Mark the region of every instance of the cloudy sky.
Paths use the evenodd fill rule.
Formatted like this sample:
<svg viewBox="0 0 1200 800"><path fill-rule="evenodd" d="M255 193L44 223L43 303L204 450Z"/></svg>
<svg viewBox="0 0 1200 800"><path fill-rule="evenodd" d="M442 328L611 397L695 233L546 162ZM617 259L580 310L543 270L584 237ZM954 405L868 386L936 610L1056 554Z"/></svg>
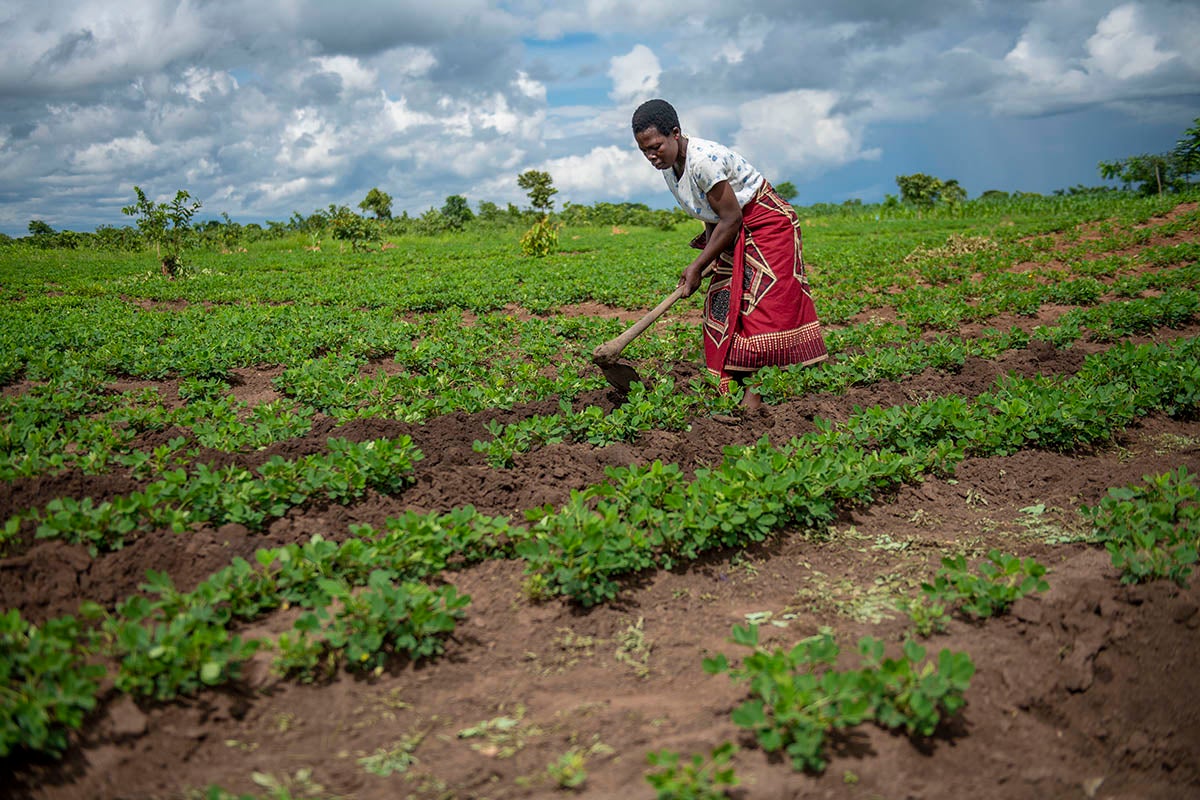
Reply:
<svg viewBox="0 0 1200 800"><path fill-rule="evenodd" d="M1193 0L861 0L656 1L306 0L0 0L0 232L22 236L33 218L73 231L132 222L119 210L133 201L134 184L161 201L183 188L204 203L199 217L263 222L343 204L355 208L373 186L393 195L395 214L440 207L448 195L527 206L515 176L530 168L549 170L562 202L635 201L666 208L670 200L659 174L638 154L629 129L630 112L644 99L661 95L679 109L685 132L724 142L747 155L773 182L792 181L800 190L797 204L881 199L897 192L895 176L919 171L959 181L973 198L986 189L1037 191L1100 183L1097 161L1168 150L1200 113L1200 5Z"/></svg>

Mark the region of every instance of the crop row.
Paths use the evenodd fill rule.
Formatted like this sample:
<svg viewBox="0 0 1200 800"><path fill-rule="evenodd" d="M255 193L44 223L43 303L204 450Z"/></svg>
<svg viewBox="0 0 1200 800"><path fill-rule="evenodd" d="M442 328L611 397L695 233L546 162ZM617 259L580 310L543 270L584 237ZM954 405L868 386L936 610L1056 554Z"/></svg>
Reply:
<svg viewBox="0 0 1200 800"><path fill-rule="evenodd" d="M678 466L657 464L609 470L609 482L578 493L557 513L544 508L531 527L531 539L517 546L539 591L570 596L587 605L614 597L618 576L695 557L705 550L763 540L776 529L821 529L830 523L839 504L868 502L876 495L926 472L950 470L964 455L1005 455L1026 447L1063 450L1104 441L1138 417L1156 411L1181 416L1193 415L1200 406L1200 341L1193 339L1157 346L1120 345L1089 359L1073 378L1002 379L995 390L970 402L959 396L944 396L917 405L866 408L840 426L818 420L819 430L777 449L762 441L755 447L732 452L718 468L697 471L689 482Z"/></svg>
<svg viewBox="0 0 1200 800"><path fill-rule="evenodd" d="M58 380L33 387L28 392L0 401L0 481L74 469L93 475L108 471L114 463L131 468L135 477L144 476L148 470L165 467L165 452L155 456L135 448L140 433L176 428L191 432L189 448L189 438L179 436L168 449L176 462L196 455L196 445L228 453L258 449L308 433L315 410L281 399L252 406L227 395L212 396L214 383L220 392L228 388L224 383L198 381L180 387L180 396L188 400L182 407L172 410L163 405L159 392L153 388L115 394L107 389L97 376L88 381ZM194 384L206 384L197 388L211 396L192 392Z"/></svg>
<svg viewBox="0 0 1200 800"><path fill-rule="evenodd" d="M394 309L304 305L267 307L247 305L192 306L174 311L148 311L114 298L66 297L30 297L0 309L0 382L7 383L21 377L38 382L79 371L152 380L173 376L183 378L225 378L231 369L262 364L298 365L327 353L362 364L366 359L391 356L410 373L427 374L445 366L518 369L531 363L535 371L567 352L582 366L591 347L618 332L622 326L615 320L583 317L517 321L506 315L492 313L475 326L463 326L461 316L453 310L409 322L396 318ZM825 322L838 325L869 306L892 305L911 326L950 330L965 321L984 321L1002 313L1033 314L1046 303L1093 305L1110 289L1092 277L1042 284L1031 273L997 273L995 286L969 280L949 287L876 288L888 301L870 302L871 291L860 285L843 296L831 291L817 292L818 307ZM1195 261L1187 267L1144 272L1120 288L1128 298L1143 292L1193 288L1200 280ZM630 353L638 358L688 354L695 348L685 326L675 326L638 341ZM37 324L45 318L56 318L55 327Z"/></svg>
<svg viewBox="0 0 1200 800"><path fill-rule="evenodd" d="M488 424L492 438L475 444L494 466L510 466L514 455L544 443L567 440L604 444L630 440L648 429L682 430L697 413L721 413L724 402L696 385L693 392L675 392L672 378L659 378L650 392L636 391L627 403L606 416L595 406L573 412L565 400L604 383L598 375L582 375L566 363L553 378L532 362L510 361L497 366L478 360L485 339L471 335L430 355L422 341L413 350L410 363L433 371L363 377L364 359L326 356L285 371L276 382L294 404L282 399L251 407L221 393L229 387L219 379L186 379L178 389L186 405L169 411L153 387L117 395L108 390L99 372L70 369L56 380L33 386L24 394L0 399L0 478L7 480L71 468L99 474L115 463L131 468L135 477L151 476L171 465L184 466L196 453L195 445L231 452L257 448L308 432L315 407L339 419L380 416L415 420L442 413L510 406L517 401L559 395L562 412L536 416L508 425ZM771 402L816 391L834 392L935 369L954 371L969 357L992 358L1006 350L1026 347L1030 339L1049 340L1060 348L1083 338L1105 341L1194 322L1200 303L1197 292L1174 290L1164 294L1068 311L1055 326L1040 326L1030 336L1015 328L1005 332L984 330L977 338L959 339L941 335L921 341L918 329L892 323L868 323L829 331L828 342L834 358L820 369L765 368L751 382ZM148 453L132 447L139 432L176 427L190 433Z"/></svg>
<svg viewBox="0 0 1200 800"><path fill-rule="evenodd" d="M0 247L0 268L7 272L1 292L13 299L50 289L94 298L109 294L156 301L277 304L327 304L421 312L454 307L493 312L513 302L536 313L551 313L567 304L589 301L644 308L673 288L692 230L667 232L638 228L616 235L605 229L583 227L562 232L562 251L542 260L519 256L511 239L486 233L437 238L401 236L388 251L363 254L308 251L298 242L259 242L242 254L196 253L191 277L169 282L154 273L154 254L137 257L76 251L65 260L63 253ZM1193 210L1168 223L1151 219L1179 202L1173 197L1090 203L1078 198L1026 204L1016 213L978 204L960 214L878 219L867 215L805 220L815 230L805 247L820 294L836 304L872 289L902 288L911 269L904 261L910 254L925 256L920 268L940 269L938 248L951 236L966 232L985 235L1000 247L967 275L1002 270L1016 263L1050 261L1060 246L1046 234L1102 219L1097 240L1061 236L1068 248L1061 256L1069 270L1093 257L1134 247L1148 249L1152 238L1195 228L1198 215Z"/></svg>
<svg viewBox="0 0 1200 800"><path fill-rule="evenodd" d="M165 527L181 533L196 524L240 523L254 530L316 496L340 503L360 496L369 488L395 493L412 481L413 464L423 456L408 437L354 443L337 437L328 439L328 452L309 455L290 461L274 455L254 471L233 465L216 469L202 462L193 469L169 469L140 491L94 504L91 498L55 498L42 509L33 509L8 519L1 542L17 536L25 519L36 523L36 537L87 543L92 552L120 549L127 537L139 531Z"/></svg>
<svg viewBox="0 0 1200 800"><path fill-rule="evenodd" d="M26 623L15 609L0 617L0 672L7 686L0 705L0 757L18 746L57 754L66 746L66 730L77 727L94 704L109 663L116 664L112 682L122 692L165 700L240 678L247 661L260 652L273 651L272 670L311 680L344 666L360 670L378 669L388 656L428 657L440 653L442 636L452 631L469 599L448 586L432 589L422 581L450 567L500 552L494 541L509 528L507 521L483 517L468 507L442 516L409 514L389 520L387 533L362 530L340 545L315 536L310 542L257 551L254 563L238 558L189 592L179 592L166 574L150 571L141 594L119 603L111 612L91 602L80 609L88 628L71 616L51 620L39 627ZM287 606L304 609L291 630L272 640L240 637L230 627Z"/></svg>
<svg viewBox="0 0 1200 800"><path fill-rule="evenodd" d="M322 540L258 552L255 565L239 559L187 594L176 591L167 576L152 572L145 588L152 597L133 597L110 612L88 603L81 612L98 623L85 632L69 617L34 628L11 612L4 618L3 663L17 700L5 703L5 748L21 741L35 749L60 749L63 730L76 724L94 703L101 675L87 664L98 657L118 663L114 684L122 691L164 699L237 678L247 660L262 648L275 650L275 669L313 679L341 664L378 667L389 654L432 655L466 604L450 587L431 590L420 581L479 559L516 555L526 560L530 594L566 594L587 605L614 597L619 576L654 566L669 567L715 547L740 547L784 528L815 529L828 525L839 505L865 503L887 488L931 470L949 471L964 454L1008 453L1025 446L1068 448L1103 440L1139 415L1156 411L1193 416L1200 408L1200 342L1189 340L1168 345L1120 346L1088 359L1078 376L1063 381L1008 379L973 403L952 396L896 409L866 409L837 430L831 424L778 450L763 440L753 447L729 448L722 464L687 481L677 466L659 464L610 470L607 482L575 494L561 509L531 509L527 528L464 509L445 515L410 515L390 520L382 533L361 525L340 545ZM274 641L240 639L229 627L239 620L251 620L285 604L306 608L291 631Z"/></svg>
<svg viewBox="0 0 1200 800"><path fill-rule="evenodd" d="M1178 327L1195 320L1200 300L1194 292L1172 292L1160 296L1068 312L1057 326L1041 326L1031 335L1015 328L1005 333L988 330L969 340L940 336L896 346L877 346L858 353L838 354L819 369L770 367L760 370L748 384L773 402L814 392L842 393L852 386L862 386L916 374L928 369L956 371L971 357L989 359L1009 350L1023 348L1034 338L1053 341L1059 348L1084 337L1084 328L1092 339L1107 340L1164 327ZM602 418L591 408L575 413L564 403L560 414L538 415L507 425L489 423L490 440L476 441L475 450L485 453L490 464L497 467L511 466L515 455L541 445L564 441L587 442L598 445L634 440L641 433L653 429L677 430L685 428L689 419L696 414L704 400L696 394L675 393L673 380L666 378L647 391L636 383L627 403ZM898 326L881 326L871 331L868 326L857 326L850 334L834 332L830 339L863 342L867 337L877 343L911 337L911 329Z"/></svg>
<svg viewBox="0 0 1200 800"><path fill-rule="evenodd" d="M324 353L366 358L412 351L412 370L455 341L451 327L462 327L457 309L494 312L514 302L547 314L584 300L636 307L652 303L677 281L680 244L656 232L636 240L637 261L629 264L631 242L623 237L585 235L580 252L536 267L536 281L557 285L560 294L552 302L532 304L502 286L511 276L513 291L535 277L530 263L500 256L493 243L456 251L445 242L390 259L438 258L439 267L407 270L402 283L389 265L370 261L313 265L298 281L292 270L260 260L283 255L273 250L223 265L228 270L177 283L153 279L136 292L118 277L128 266L106 260L73 278L70 264L54 263L55 283L47 283L36 263L5 272L4 288L11 301L0 307L0 383L20 377L42 381L73 365L87 365L108 374L154 379L165 377L224 377L231 368L261 364L296 364ZM1167 225L1117 233L1097 241L1082 242L1064 254L1039 246L1043 240L1019 241L1017 231L998 226L981 250L944 252L929 237L946 237L939 227L907 234L887 226L844 243L822 230L821 243L837 252L812 257L818 309L826 323L839 324L865 309L889 304L912 325L943 329L1009 312L1030 314L1046 303L1095 304L1104 294L1132 297L1144 292L1196 286L1197 244L1150 245L1134 256L1107 252L1157 235L1196 226L1194 211ZM486 327L504 327L509 350L519 337L520 350L537 363L539 351L563 352L563 342L543 348L538 323L518 326L517 337L503 315L492 313ZM612 319L553 325L583 327L593 345L620 328ZM398 320L396 312L447 309L430 323ZM172 311L138 307L131 300L192 303ZM371 294L376 281L391 287L386 297ZM411 285L415 279L429 283L430 298ZM491 254L488 272L482 276L476 265ZM1016 263L1034 263L1035 269L1011 271ZM504 352L489 342L480 352ZM38 324L49 317L59 321L54 327ZM611 282L620 292L601 289ZM905 254L920 256L911 264Z"/></svg>

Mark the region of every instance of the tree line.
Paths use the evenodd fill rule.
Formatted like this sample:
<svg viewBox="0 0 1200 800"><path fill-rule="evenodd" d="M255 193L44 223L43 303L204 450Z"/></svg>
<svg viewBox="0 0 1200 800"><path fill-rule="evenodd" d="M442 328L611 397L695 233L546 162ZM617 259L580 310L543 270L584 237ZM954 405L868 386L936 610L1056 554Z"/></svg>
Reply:
<svg viewBox="0 0 1200 800"><path fill-rule="evenodd" d="M154 203L135 185L136 203L121 210L136 219L136 227L101 225L92 233L57 231L43 220L30 220L27 236L15 240L0 233L0 244L22 243L44 248L94 247L115 250L134 250L153 245L163 262L164 273L177 269L172 261L186 245L233 250L255 241L298 235L310 237L314 243L327 235L356 249L364 249L388 236L446 234L473 228L492 229L528 227L520 241L524 253L543 256L555 247L560 226L643 226L669 230L689 219L681 209L651 209L647 204L598 202L588 205L567 202L556 212L552 198L557 192L549 173L530 169L518 175L518 185L526 191L530 205L523 209L510 202L503 207L491 201L479 201L474 210L464 195L447 195L441 207L432 207L418 216L392 214L393 197L378 187L371 188L357 206L361 214L344 205L333 204L306 215L296 210L288 220L240 224L223 212L220 219L192 222L202 203L180 189L171 203ZM1178 193L1195 187L1192 176L1200 172L1200 116L1167 153L1140 154L1098 164L1102 179L1121 182L1121 187L1080 185L1054 191L1055 195L1098 194L1121 191L1144 195ZM887 194L878 211L902 208L921 210L955 206L968 200L967 191L954 179L943 179L922 172L895 177L899 195ZM819 203L800 207L808 217L866 209L861 199L850 199L840 204ZM983 201L999 201L1030 196L1034 193L987 190L977 198ZM794 184L785 180L774 187L787 200L799 194Z"/></svg>
<svg viewBox="0 0 1200 800"><path fill-rule="evenodd" d="M1139 154L1116 160L1098 162L1099 175L1103 180L1120 181L1122 190L1144 196L1184 192L1194 187L1191 176L1200 172L1200 117L1197 117L1169 152L1157 154ZM883 205L907 204L919 208L931 208L939 204L954 205L967 199L967 192L954 180L944 180L922 173L895 177L900 193L899 198L889 194ZM1054 191L1055 195L1093 194L1117 191L1112 187L1105 186L1093 187L1076 186ZM1009 199L1010 193L996 190L982 192L980 200Z"/></svg>

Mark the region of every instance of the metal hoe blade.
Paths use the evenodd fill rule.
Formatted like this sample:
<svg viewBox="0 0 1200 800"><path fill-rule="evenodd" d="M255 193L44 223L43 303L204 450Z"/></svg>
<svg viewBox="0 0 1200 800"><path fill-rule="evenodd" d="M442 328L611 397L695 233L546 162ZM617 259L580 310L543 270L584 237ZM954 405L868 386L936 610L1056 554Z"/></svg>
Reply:
<svg viewBox="0 0 1200 800"><path fill-rule="evenodd" d="M643 382L636 370L629 362L624 359L602 363L602 359L593 357L594 363L600 367L609 383L622 395L627 395L633 383Z"/></svg>
<svg viewBox="0 0 1200 800"><path fill-rule="evenodd" d="M645 383L628 361L619 358L620 354L627 345L644 331L683 296L684 288L681 284L654 308L619 336L598 346L593 353L593 361L604 373L610 384L622 394L627 394L635 381ZM708 265L701 273L702 278L707 277L712 272L712 265Z"/></svg>

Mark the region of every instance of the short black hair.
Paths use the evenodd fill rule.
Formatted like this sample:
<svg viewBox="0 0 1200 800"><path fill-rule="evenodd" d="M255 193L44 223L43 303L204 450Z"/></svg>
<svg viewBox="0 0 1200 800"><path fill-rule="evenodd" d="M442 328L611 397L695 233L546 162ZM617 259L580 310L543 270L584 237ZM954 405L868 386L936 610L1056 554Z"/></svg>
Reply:
<svg viewBox="0 0 1200 800"><path fill-rule="evenodd" d="M660 99L652 99L641 104L635 111L632 118L632 128L635 136L654 126L663 136L669 136L673 130L680 127L677 111L667 101Z"/></svg>

